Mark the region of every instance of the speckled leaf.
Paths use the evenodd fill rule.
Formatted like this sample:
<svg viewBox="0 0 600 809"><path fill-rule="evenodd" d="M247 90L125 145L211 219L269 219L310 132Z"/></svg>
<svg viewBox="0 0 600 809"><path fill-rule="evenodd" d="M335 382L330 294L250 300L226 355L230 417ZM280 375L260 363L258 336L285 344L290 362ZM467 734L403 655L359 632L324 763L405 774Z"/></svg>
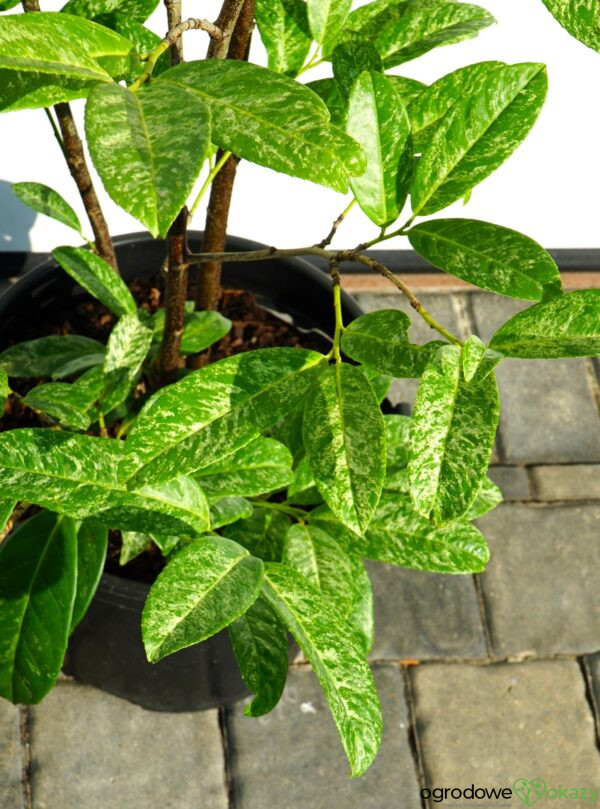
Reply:
<svg viewBox="0 0 600 809"><path fill-rule="evenodd" d="M410 490L409 485L408 470L406 467L386 473L386 479L384 485L384 492L391 492L404 494L408 494Z"/></svg>
<svg viewBox="0 0 600 809"><path fill-rule="evenodd" d="M126 454L122 441L74 434L51 429L20 429L0 433L0 490L4 496L27 501L78 519L91 518L112 528L169 534L202 534L209 529L209 510L207 501L199 485L189 478L181 477L164 484L128 492L120 479L120 474L129 475L133 460Z"/></svg>
<svg viewBox="0 0 600 809"><path fill-rule="evenodd" d="M333 41L342 30L350 12L352 0L307 0L308 18L311 33L315 41L321 45L326 40Z"/></svg>
<svg viewBox="0 0 600 809"><path fill-rule="evenodd" d="M70 630L71 634L85 614L97 589L105 565L108 540L108 530L105 526L96 525L88 521L82 521L77 531L77 586L71 621Z"/></svg>
<svg viewBox="0 0 600 809"><path fill-rule="evenodd" d="M407 466L409 449L411 421L410 417L397 414L388 414L384 416L384 421L386 436L386 454L387 458L386 467L386 473L394 472Z"/></svg>
<svg viewBox="0 0 600 809"><path fill-rule="evenodd" d="M316 369L325 362L323 355L313 351L293 348L260 349L226 358L188 375L182 380L161 390L144 406L128 436L127 447L140 458L142 465L130 485L137 486L147 481L165 480L177 474L194 472L233 453L260 435L289 411L297 407L303 400L315 375Z"/></svg>
<svg viewBox="0 0 600 809"><path fill-rule="evenodd" d="M257 0L255 9L256 23L268 57L268 67L272 70L292 76L296 75L303 66L311 48L312 38L309 30L306 3L302 0Z"/></svg>
<svg viewBox="0 0 600 809"><path fill-rule="evenodd" d="M183 355L199 353L223 338L231 330L232 322L217 311L194 311L186 312L184 320L184 330L181 342L180 350ZM164 331L165 309L161 308L155 314L153 319L154 327L154 342L160 342Z"/></svg>
<svg viewBox="0 0 600 809"><path fill-rule="evenodd" d="M148 19L158 4L158 0L69 0L60 12L92 19L104 14L118 10L121 14L139 22L143 22Z"/></svg>
<svg viewBox="0 0 600 809"><path fill-rule="evenodd" d="M435 266L478 287L518 299L539 301L562 294L561 276L557 266L549 253L531 238L510 229L482 221L466 219L440 219L427 221L413 227L408 233L409 242L419 254Z"/></svg>
<svg viewBox="0 0 600 809"><path fill-rule="evenodd" d="M319 376L307 398L303 426L304 442L317 487L330 507L343 522L358 532L365 531L379 498L385 475L385 439L382 414L370 383L358 368L344 363L326 368Z"/></svg>
<svg viewBox="0 0 600 809"><path fill-rule="evenodd" d="M416 511L425 517L431 517L435 523L443 523L461 516L471 507L488 467L498 422L499 410L498 393L495 379L492 374L476 385L464 382L461 371L461 349L456 346L445 346L438 350L424 372L417 394L412 418L408 468L411 494Z"/></svg>
<svg viewBox="0 0 600 809"><path fill-rule="evenodd" d="M117 84L96 86L90 91L86 106L85 125L90 154L105 187L114 201L146 227L155 236L164 236L190 194L204 161L210 141L210 121L208 108L198 96L183 86L156 81L135 93ZM175 108L178 112L176 119L172 114Z"/></svg>
<svg viewBox="0 0 600 809"><path fill-rule="evenodd" d="M259 593L263 577L263 565L260 559L252 556L240 545L222 536L201 537L178 552L160 574L151 588L142 614L142 634L148 660L154 663L179 650L200 642L215 634L241 616L255 601Z"/></svg>
<svg viewBox="0 0 600 809"><path fill-rule="evenodd" d="M102 303L114 314L118 316L129 314L136 314L137 307L129 290L122 279L107 262L99 256L84 248L72 247L58 247L52 253L54 258L66 272L94 297Z"/></svg>
<svg viewBox="0 0 600 809"><path fill-rule="evenodd" d="M103 371L105 378L105 388L101 403L104 412L108 413L126 399L137 379L144 361L151 346L153 332L138 319L137 315L124 315L117 323L110 335L107 346L107 350L103 365Z"/></svg>
<svg viewBox="0 0 600 809"><path fill-rule="evenodd" d="M288 413L281 419L268 431L268 435L275 438L288 447L296 463L304 453L304 448L302 436L303 406L300 406Z"/></svg>
<svg viewBox="0 0 600 809"><path fill-rule="evenodd" d="M408 316L399 310L377 310L360 316L349 324L342 337L342 349L350 357L382 373L401 378L416 378L421 376L427 363L432 355L443 343L437 340L422 346L409 344L407 332L411 322Z"/></svg>
<svg viewBox="0 0 600 809"><path fill-rule="evenodd" d="M58 192L48 186L34 182L21 182L12 184L12 189L18 198L36 212L50 217L73 229L81 234L81 225L77 216L69 204Z"/></svg>
<svg viewBox="0 0 600 809"><path fill-rule="evenodd" d="M349 98L356 81L364 71L382 73L383 67L381 58L371 42L367 39L358 35L353 36L339 43L334 49L332 55L332 66L334 78L345 101Z"/></svg>
<svg viewBox="0 0 600 809"><path fill-rule="evenodd" d="M360 776L367 770L375 757L381 741L382 723L380 707L374 682L358 639L348 634L347 626L340 622L335 610L321 594L307 583L295 570L280 564L268 563L265 567L264 594L274 610L293 635L318 677L331 710L354 776Z"/></svg>
<svg viewBox="0 0 600 809"><path fill-rule="evenodd" d="M387 78L393 85L398 94L407 108L417 98L427 89L427 85L414 79L396 75L387 74Z"/></svg>
<svg viewBox="0 0 600 809"><path fill-rule="evenodd" d="M6 402L10 393L10 389L9 385L8 376L4 368L0 367L0 419L3 413Z"/></svg>
<svg viewBox="0 0 600 809"><path fill-rule="evenodd" d="M0 695L13 703L36 704L50 691L60 672L67 644L76 589L77 542L74 522L49 512L41 512L25 522L0 545L0 662Z"/></svg>
<svg viewBox="0 0 600 809"><path fill-rule="evenodd" d="M473 504L464 517L469 520L474 520L488 513L499 505L503 500L503 495L501 490L490 478L485 478Z"/></svg>
<svg viewBox="0 0 600 809"><path fill-rule="evenodd" d="M235 496L250 497L273 492L286 487L293 479L292 466L293 460L288 448L274 439L260 437L222 460L201 469L195 476L208 496Z"/></svg>
<svg viewBox="0 0 600 809"><path fill-rule="evenodd" d="M556 358L600 355L600 290L596 289L575 291L531 307L513 317L494 334L490 343L490 348L500 351L507 356L533 359L540 358Z"/></svg>
<svg viewBox="0 0 600 809"><path fill-rule="evenodd" d="M352 560L353 568L353 584L356 596L348 621L355 628L364 656L368 656L372 649L374 638L374 596L369 575L361 559L355 556Z"/></svg>
<svg viewBox="0 0 600 809"><path fill-rule="evenodd" d="M476 36L479 31L493 24L495 20L486 10L478 6L465 3L450 2L424 3L418 0L404 4L404 9L398 18L393 14L384 22L375 40L375 44L382 57L386 68L393 67L413 59L437 47L458 42Z"/></svg>
<svg viewBox="0 0 600 809"><path fill-rule="evenodd" d="M429 143L437 127L450 108L464 96L475 92L479 86L496 69L504 64L496 61L487 61L460 68L442 77L411 100L408 108L408 112L411 122L414 145L417 152L422 152Z"/></svg>
<svg viewBox="0 0 600 809"><path fill-rule="evenodd" d="M325 104L331 116L331 124L341 129L345 128L345 122L347 102L342 96L337 82L332 78L324 78L307 83L306 87L310 88Z"/></svg>
<svg viewBox="0 0 600 809"><path fill-rule="evenodd" d="M485 344L475 335L471 335L464 343L462 353L462 363L463 375L466 382L476 384L486 378L504 357L500 352L487 348Z"/></svg>
<svg viewBox="0 0 600 809"><path fill-rule="evenodd" d="M376 224L382 226L390 224L398 218L407 198L413 171L412 145L410 135L410 123L403 104L390 81L383 74L362 72L351 90L345 129L363 148L367 157L367 167L364 173L350 181L352 190L363 212Z"/></svg>
<svg viewBox="0 0 600 809"><path fill-rule="evenodd" d="M412 569L455 574L481 572L489 559L489 550L482 534L470 523L465 520L457 520L440 529L414 511L408 496L384 493L367 532L361 537L342 525L328 509L320 507L311 513L310 520L336 538L348 553L364 557L369 559Z"/></svg>
<svg viewBox="0 0 600 809"><path fill-rule="evenodd" d="M290 503L301 505L311 505L321 503L323 499L315 484L314 478L308 457L304 456L299 462L294 472L294 477L288 488L287 494L287 498Z"/></svg>
<svg viewBox="0 0 600 809"><path fill-rule="evenodd" d="M127 74L130 68L132 45L128 40L112 31L85 19L59 13L39 12L27 15L17 14L0 17L0 110L13 110L49 106L56 103L86 96L90 88L97 83L112 83L113 79Z"/></svg>
<svg viewBox="0 0 600 809"><path fill-rule="evenodd" d="M159 549L164 557L166 557L175 552L179 545L183 542L189 541L189 537L171 536L153 533L150 538Z"/></svg>
<svg viewBox="0 0 600 809"><path fill-rule="evenodd" d="M102 393L103 387L103 376L100 369L91 369L92 379L92 384L87 384L89 371L73 384L58 382L45 383L32 388L27 394L24 399L25 404L48 415L59 424L65 427L77 430L86 430L95 419L92 411L92 407Z"/></svg>
<svg viewBox="0 0 600 809"><path fill-rule="evenodd" d="M228 537L243 545L252 554L266 561L280 561L282 554L286 535L290 525L290 517L278 511L265 508L256 508L250 517L231 524L226 528Z"/></svg>
<svg viewBox="0 0 600 809"><path fill-rule="evenodd" d="M376 395L377 400L381 404L388 394L393 378L390 374L381 374L375 369L363 364L360 367L362 371L370 382Z"/></svg>
<svg viewBox="0 0 600 809"><path fill-rule="evenodd" d="M570 34L589 47L600 52L600 7L596 0L543 0L544 4L557 20Z"/></svg>
<svg viewBox="0 0 600 809"><path fill-rule="evenodd" d="M524 63L500 67L491 72L477 87L475 91L463 96L441 122L417 166L412 189L413 213L421 215L432 214L464 196L476 185L488 176L509 157L525 138L535 122L545 99L547 88L547 76L544 64Z"/></svg>
<svg viewBox="0 0 600 809"><path fill-rule="evenodd" d="M124 566L145 552L152 542L152 537L148 534L135 531L121 531L122 545L119 556L119 565Z"/></svg>
<svg viewBox="0 0 600 809"><path fill-rule="evenodd" d="M270 712L278 703L286 682L289 664L288 637L287 631L269 604L263 597L259 596L247 612L229 626L229 633L234 653L243 678L247 686L256 696L244 709L244 715L258 717Z"/></svg>
<svg viewBox="0 0 600 809"><path fill-rule="evenodd" d="M161 38L137 20L119 10L97 16L94 21L114 31L128 39L132 44L138 57L145 56L153 50L160 42ZM167 51L158 58L153 70L154 79L170 67L169 55ZM144 62L138 58L137 60L132 58L130 72L125 78L128 82L136 79L145 67Z"/></svg>
<svg viewBox="0 0 600 809"><path fill-rule="evenodd" d="M55 369L51 375L52 379L56 380L74 376L85 375L81 372L87 372L91 375L93 371L102 373L101 367L104 361L106 351L105 346L100 346L102 353L97 353L83 354L70 359L66 362Z"/></svg>
<svg viewBox="0 0 600 809"><path fill-rule="evenodd" d="M172 83L195 92L211 109L212 141L223 149L228 149L240 157L283 173L313 181L345 193L348 187L348 174L359 174L365 169L365 157L358 144L340 131L331 127L326 106L317 95L295 80L243 61L229 60L204 60L174 67L162 75L158 81Z"/></svg>
<svg viewBox="0 0 600 809"><path fill-rule="evenodd" d="M6 527L8 522L12 515L14 509L17 503L17 500L10 500L2 498L0 501L0 536Z"/></svg>
<svg viewBox="0 0 600 809"><path fill-rule="evenodd" d="M53 335L17 344L7 349L0 354L0 367L6 371L9 377L19 378L52 376L68 362L85 358L92 362L102 361L102 357L105 353L105 348L101 343L86 337L75 335L54 336Z"/></svg>
<svg viewBox="0 0 600 809"><path fill-rule="evenodd" d="M226 496L218 499L210 504L210 526L213 531L225 525L229 525L239 520L249 518L253 512L253 507L251 503L243 497L235 496Z"/></svg>

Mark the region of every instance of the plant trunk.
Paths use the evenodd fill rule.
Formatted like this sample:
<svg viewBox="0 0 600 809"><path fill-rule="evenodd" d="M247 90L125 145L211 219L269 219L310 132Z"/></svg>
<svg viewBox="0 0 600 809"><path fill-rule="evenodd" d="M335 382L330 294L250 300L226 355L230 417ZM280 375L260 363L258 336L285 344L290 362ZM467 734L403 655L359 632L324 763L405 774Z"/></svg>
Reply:
<svg viewBox="0 0 600 809"><path fill-rule="evenodd" d="M170 228L167 239L168 246L166 287L165 296L165 323L161 348L160 361L161 383L166 384L175 381L181 363L180 354L180 345L184 327L185 309L185 303L187 296L188 274L188 265L186 259L186 230L188 213L187 208L183 208Z"/></svg>

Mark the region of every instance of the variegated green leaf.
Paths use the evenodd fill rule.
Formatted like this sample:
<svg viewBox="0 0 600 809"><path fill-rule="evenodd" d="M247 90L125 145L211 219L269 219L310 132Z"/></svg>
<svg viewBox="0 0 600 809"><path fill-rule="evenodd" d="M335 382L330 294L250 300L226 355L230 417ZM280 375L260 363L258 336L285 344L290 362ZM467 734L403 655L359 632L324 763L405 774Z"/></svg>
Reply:
<svg viewBox="0 0 600 809"><path fill-rule="evenodd" d="M77 586L70 627L71 633L79 623L87 611L100 581L106 559L108 540L108 528L86 520L79 525L77 532Z"/></svg>
<svg viewBox="0 0 600 809"><path fill-rule="evenodd" d="M56 103L86 96L90 88L97 83L112 83L113 79L126 75L130 71L132 45L127 39L91 21L69 15L49 12L40 12L27 15L17 14L0 17L0 110L4 111L49 106Z"/></svg>
<svg viewBox="0 0 600 809"><path fill-rule="evenodd" d="M137 307L132 295L122 279L109 264L99 256L84 248L70 247L58 247L52 253L54 258L66 272L94 297L102 303L116 316L136 315Z"/></svg>
<svg viewBox="0 0 600 809"><path fill-rule="evenodd" d="M83 361L83 367L88 367L103 361L106 349L101 343L86 337L75 335L56 336L52 335L17 344L0 353L0 367L6 371L9 377L21 378L54 376L62 370L66 364L75 361Z"/></svg>
<svg viewBox="0 0 600 809"><path fill-rule="evenodd" d="M462 363L463 375L466 382L476 384L481 381L492 372L505 355L488 348L476 335L472 335L464 342L462 353Z"/></svg>
<svg viewBox="0 0 600 809"><path fill-rule="evenodd" d="M600 355L600 289L575 291L531 307L513 317L494 334L490 343L490 348L500 351L507 356L533 359L590 356Z"/></svg>
<svg viewBox="0 0 600 809"><path fill-rule="evenodd" d="M22 428L0 433L0 489L4 496L26 501L78 519L91 518L112 528L169 534L201 534L209 529L209 510L207 501L199 485L189 478L181 477L159 486L146 487L137 491L127 491L119 476L129 475L133 460L126 454L123 442L47 429Z"/></svg>
<svg viewBox="0 0 600 809"><path fill-rule="evenodd" d="M209 106L211 113L212 139L215 144L247 160L290 175L313 181L345 193L348 187L348 174L359 174L365 169L365 157L359 145L339 130L331 127L327 108L317 95L293 79L243 61L231 60L205 60L177 66L164 73L159 79L193 91Z"/></svg>
<svg viewBox="0 0 600 809"><path fill-rule="evenodd" d="M595 0L543 0L544 4L557 20L570 34L589 47L600 52L600 8Z"/></svg>
<svg viewBox="0 0 600 809"><path fill-rule="evenodd" d="M115 202L145 226L155 236L164 236L190 194L204 161L210 141L210 120L208 108L200 97L183 86L155 81L136 93L116 84L95 86L89 93L85 117L86 134L92 159L107 191ZM172 115L174 108L179 112L176 118Z"/></svg>
<svg viewBox="0 0 600 809"><path fill-rule="evenodd" d="M81 225L76 213L61 195L48 186L34 182L21 182L12 184L12 189L18 198L36 212L50 217L73 229L81 234Z"/></svg>
<svg viewBox="0 0 600 809"><path fill-rule="evenodd" d="M58 423L68 428L79 430L87 430L90 425L96 418L95 404L101 396L104 386L104 378L100 368L91 368L73 383L52 382L39 385L29 391L23 400L28 406L47 414Z"/></svg>
<svg viewBox="0 0 600 809"><path fill-rule="evenodd" d="M374 596L369 576L362 560L357 557L352 557L353 569L353 584L356 595L348 621L355 628L364 656L368 656L371 651L374 640Z"/></svg>
<svg viewBox="0 0 600 809"><path fill-rule="evenodd" d="M303 429L304 443L316 484L324 499L343 522L358 532L365 531L378 500L385 476L385 440L382 414L370 383L358 368L344 363L337 363L323 371L318 377L306 401Z"/></svg>
<svg viewBox="0 0 600 809"><path fill-rule="evenodd" d="M268 66L271 70L293 76L302 68L309 53L312 42L312 37L309 30L306 3L302 0L257 0L255 10L257 26L268 57Z"/></svg>
<svg viewBox="0 0 600 809"><path fill-rule="evenodd" d="M417 378L421 376L431 356L443 343L439 341L433 341L422 346L409 344L407 332L411 322L407 315L398 310L379 310L359 316L346 327L342 337L342 349L349 357L382 373L401 378Z"/></svg>
<svg viewBox="0 0 600 809"><path fill-rule="evenodd" d="M290 524L290 518L278 510L265 507L256 508L249 518L241 519L227 526L227 536L242 545L252 554L266 561L280 561L282 556L284 543Z"/></svg>
<svg viewBox="0 0 600 809"><path fill-rule="evenodd" d="M386 453L387 457L386 470L388 474L403 468L408 464L411 419L409 417L397 414L389 414L384 416L384 422L386 434Z"/></svg>
<svg viewBox="0 0 600 809"><path fill-rule="evenodd" d="M411 435L408 465L411 495L416 511L425 517L431 517L437 523L443 523L461 516L471 507L487 470L498 423L499 409L497 386L492 374L478 384L464 383L461 371L461 349L456 346L445 346L436 353L425 370L417 394L411 424Z"/></svg>
<svg viewBox="0 0 600 809"><path fill-rule="evenodd" d="M148 481L166 480L174 475L194 472L236 451L264 432L287 412L296 408L303 400L319 366L325 362L323 355L309 350L290 348L260 349L226 358L188 375L182 380L158 392L143 408L128 437L127 446L140 460L140 468L129 485L137 487Z"/></svg>
<svg viewBox="0 0 600 809"><path fill-rule="evenodd" d="M308 20L312 36L317 43L322 44L327 40L333 42L342 30L350 12L352 0L307 0Z"/></svg>
<svg viewBox="0 0 600 809"><path fill-rule="evenodd" d="M339 86L334 78L326 78L313 81L306 84L325 104L331 117L331 124L341 129L345 128L345 121L347 105L347 101L342 95L340 91Z"/></svg>
<svg viewBox="0 0 600 809"><path fill-rule="evenodd" d="M229 633L234 653L243 678L247 686L256 696L246 707L244 713L248 716L261 716L271 711L279 701L286 682L289 664L288 659L288 637L286 628L279 620L267 601L260 595L246 613L229 625Z"/></svg>
<svg viewBox="0 0 600 809"><path fill-rule="evenodd" d="M381 58L371 42L367 39L358 35L354 35L342 41L334 48L331 59L334 78L343 99L347 101L358 78L365 71L382 73L383 67Z"/></svg>
<svg viewBox="0 0 600 809"><path fill-rule="evenodd" d="M121 10L117 10L97 16L94 21L116 32L131 42L138 57L145 57L160 43L161 38L137 20ZM155 65L152 74L154 79L170 67L169 55L167 51L160 56ZM131 81L138 77L145 67L145 63L141 60L132 58L130 73L124 79Z"/></svg>
<svg viewBox="0 0 600 809"><path fill-rule="evenodd" d="M284 488L291 482L293 476L292 469L293 460L288 448L274 439L261 437L220 461L206 466L195 475L208 496L235 496L250 497L268 493Z"/></svg>
<svg viewBox="0 0 600 809"><path fill-rule="evenodd" d="M465 516L466 519L473 520L478 518L488 513L499 505L503 500L503 494L499 487L489 478L485 478L473 504Z"/></svg>
<svg viewBox="0 0 600 809"><path fill-rule="evenodd" d="M364 173L350 180L352 190L358 203L366 215L376 224L382 226L389 225L397 219L401 212L407 197L413 172L413 158L409 119L403 104L390 81L383 74L363 72L358 78L351 91L346 122L346 132L363 146L367 159L367 167Z"/></svg>
<svg viewBox="0 0 600 809"><path fill-rule="evenodd" d="M407 108L417 98L427 89L427 85L414 79L402 76L387 74L387 78L393 85L398 94Z"/></svg>
<svg viewBox="0 0 600 809"><path fill-rule="evenodd" d="M384 401L389 391L393 378L390 374L381 374L375 369L363 364L360 366L362 371L370 382L376 395L377 399L380 404Z"/></svg>
<svg viewBox="0 0 600 809"><path fill-rule="evenodd" d="M246 612L258 597L263 577L263 565L260 559L252 556L240 545L222 536L201 537L178 552L160 574L150 590L142 615L142 634L148 660L156 662L179 650L200 642L220 631Z"/></svg>
<svg viewBox="0 0 600 809"><path fill-rule="evenodd" d="M116 11L136 21L143 22L148 19L158 4L158 0L69 0L61 10L64 13L93 19L101 15Z"/></svg>
<svg viewBox="0 0 600 809"><path fill-rule="evenodd" d="M210 504L210 526L213 531L225 525L229 525L240 520L250 518L253 512L253 507L251 503L243 497L235 496L227 496L218 499Z"/></svg>
<svg viewBox="0 0 600 809"><path fill-rule="evenodd" d="M232 322L217 311L192 311L186 311L184 319L184 330L181 341L180 352L185 355L199 353L220 340L231 330ZM165 315L165 308L160 308L153 316L154 332L154 342L160 342L164 331Z"/></svg>
<svg viewBox="0 0 600 809"><path fill-rule="evenodd" d="M288 487L287 498L290 503L301 505L309 505L321 503L323 499L316 487L312 470L308 457L304 456L300 461L294 471L294 476L292 481Z"/></svg>
<svg viewBox="0 0 600 809"><path fill-rule="evenodd" d="M11 391L10 390L7 372L3 367L0 367L0 419L3 413L6 402Z"/></svg>
<svg viewBox="0 0 600 809"><path fill-rule="evenodd" d="M33 704L40 702L53 686L61 669L69 635L77 582L77 541L74 521L48 512L41 512L28 520L0 544L0 641L0 696L14 703Z"/></svg>
<svg viewBox="0 0 600 809"><path fill-rule="evenodd" d="M470 523L465 520L457 520L440 529L413 511L409 496L384 493L367 532L361 537L342 525L328 509L320 507L311 513L310 520L336 538L348 553L374 560L412 569L443 573L460 574L482 572L489 559L489 549L482 534Z"/></svg>
<svg viewBox="0 0 600 809"><path fill-rule="evenodd" d="M510 229L482 221L466 219L440 219L425 222L415 226L408 233L409 242L417 252L433 265L455 276L484 289L519 299L540 301L562 294L562 287L560 273L551 255L532 239Z"/></svg>
<svg viewBox="0 0 600 809"><path fill-rule="evenodd" d="M5 529L11 517L17 502L16 500L6 499L2 498L0 501L0 537Z"/></svg>
<svg viewBox="0 0 600 809"><path fill-rule="evenodd" d="M136 315L125 315L119 320L111 333L108 341L106 354L103 365L103 371L105 378L105 387L102 399L102 409L107 413L119 405L126 399L137 380L143 363L147 356L152 342L153 330L143 324Z"/></svg>
<svg viewBox="0 0 600 809"><path fill-rule="evenodd" d="M135 531L121 531L122 543L119 558L119 563L122 567L145 552L152 542L152 537L148 534Z"/></svg>
<svg viewBox="0 0 600 809"><path fill-rule="evenodd" d="M411 193L413 212L420 215L432 214L466 195L468 191L488 176L511 155L524 139L534 124L544 102L547 90L547 75L544 65L532 63L499 66L477 84L475 90L463 96L439 125L417 166Z"/></svg>

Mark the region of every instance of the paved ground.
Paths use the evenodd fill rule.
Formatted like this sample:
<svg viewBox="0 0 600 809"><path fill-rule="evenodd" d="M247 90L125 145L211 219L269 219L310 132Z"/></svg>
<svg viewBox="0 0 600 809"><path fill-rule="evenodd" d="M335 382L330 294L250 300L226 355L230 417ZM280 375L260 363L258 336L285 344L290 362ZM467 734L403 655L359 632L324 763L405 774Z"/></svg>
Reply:
<svg viewBox="0 0 600 809"><path fill-rule="evenodd" d="M0 703L0 809L339 809L423 809L427 806L473 804L450 794L442 801L421 799L422 789L464 787L511 788L517 778L544 780L547 789L536 808L600 797L599 713L600 689L600 451L598 367L591 361L570 360L547 363L507 361L498 369L503 413L492 475L505 491L506 503L479 522L491 545L492 561L484 574L472 577L447 577L370 564L376 590L377 634L372 660L383 706L385 733L380 757L364 779L350 780L336 733L313 674L302 664L293 665L284 698L273 714L257 721L244 717L242 704L223 711L184 715L152 714L121 700L64 679L41 706L25 711ZM479 293L423 294L422 298L434 315L458 332L473 328L485 339L521 305ZM399 297L361 292L359 298L366 309L399 306ZM416 384L397 383L393 395L411 402ZM510 800L477 800L474 804L523 806L515 794ZM429 339L428 329L417 323L414 338Z"/></svg>

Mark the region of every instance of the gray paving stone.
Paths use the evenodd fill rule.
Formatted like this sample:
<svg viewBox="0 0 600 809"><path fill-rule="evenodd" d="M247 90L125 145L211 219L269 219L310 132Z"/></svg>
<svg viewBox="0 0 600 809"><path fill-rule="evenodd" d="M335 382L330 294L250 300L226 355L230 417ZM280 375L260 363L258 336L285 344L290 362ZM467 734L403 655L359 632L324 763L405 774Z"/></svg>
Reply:
<svg viewBox="0 0 600 809"><path fill-rule="evenodd" d="M243 706L236 706L229 718L231 767L235 809L261 809L266 806L281 809L345 809L352 807L363 809L401 806L405 809L420 809L419 789L407 736L408 723L401 670L392 664L376 667L375 675L381 699L384 718L384 735L379 757L361 779L348 779L349 769L330 713L315 675L306 667L292 670L281 702L272 713L258 720L243 716Z"/></svg>
<svg viewBox="0 0 600 809"><path fill-rule="evenodd" d="M20 738L20 728L19 709L4 700L0 700L0 809L20 809L23 805L23 798L21 780L22 763L23 759Z"/></svg>
<svg viewBox="0 0 600 809"><path fill-rule="evenodd" d="M222 746L216 711L175 714L150 712L101 691L71 682L61 682L45 701L32 710L31 736L32 752L32 787L35 809L122 809L126 808L163 809L227 809L227 796L224 782Z"/></svg>
<svg viewBox="0 0 600 809"><path fill-rule="evenodd" d="M543 501L554 500L577 500L600 499L600 465L572 465L531 467L530 471L535 498Z"/></svg>
<svg viewBox="0 0 600 809"><path fill-rule="evenodd" d="M497 375L502 405L500 427L505 455L503 461L510 463L545 463L600 462L600 421L589 385L583 360L509 360L503 361L498 367ZM489 295L473 294L471 298L477 332L486 342L501 324L526 307L524 303Z"/></svg>
<svg viewBox="0 0 600 809"><path fill-rule="evenodd" d="M597 789L600 785L600 758L595 744L593 719L586 699L583 679L577 662L557 660L480 666L472 665L424 665L410 668L416 708L416 724L428 787L512 787L517 778L544 779L548 790L561 787ZM538 805L543 808L553 804L546 796ZM514 794L511 805L522 805Z"/></svg>
<svg viewBox="0 0 600 809"><path fill-rule="evenodd" d="M478 658L487 655L475 589L471 576L448 576L399 568L391 565L369 562L368 567L375 594L375 640L371 656L373 660L396 659Z"/></svg>
<svg viewBox="0 0 600 809"><path fill-rule="evenodd" d="M494 482L499 486L502 491L505 501L518 500L526 500L530 499L531 495L529 479L527 471L524 467L508 466L499 465L490 467L489 475Z"/></svg>
<svg viewBox="0 0 600 809"><path fill-rule="evenodd" d="M481 578L483 595L489 620L494 654L502 658L534 654L544 656L560 653L579 654L600 651L600 592L596 574L600 566L600 505L529 506L517 504L504 504L477 522L489 542L491 550L491 560Z"/></svg>

